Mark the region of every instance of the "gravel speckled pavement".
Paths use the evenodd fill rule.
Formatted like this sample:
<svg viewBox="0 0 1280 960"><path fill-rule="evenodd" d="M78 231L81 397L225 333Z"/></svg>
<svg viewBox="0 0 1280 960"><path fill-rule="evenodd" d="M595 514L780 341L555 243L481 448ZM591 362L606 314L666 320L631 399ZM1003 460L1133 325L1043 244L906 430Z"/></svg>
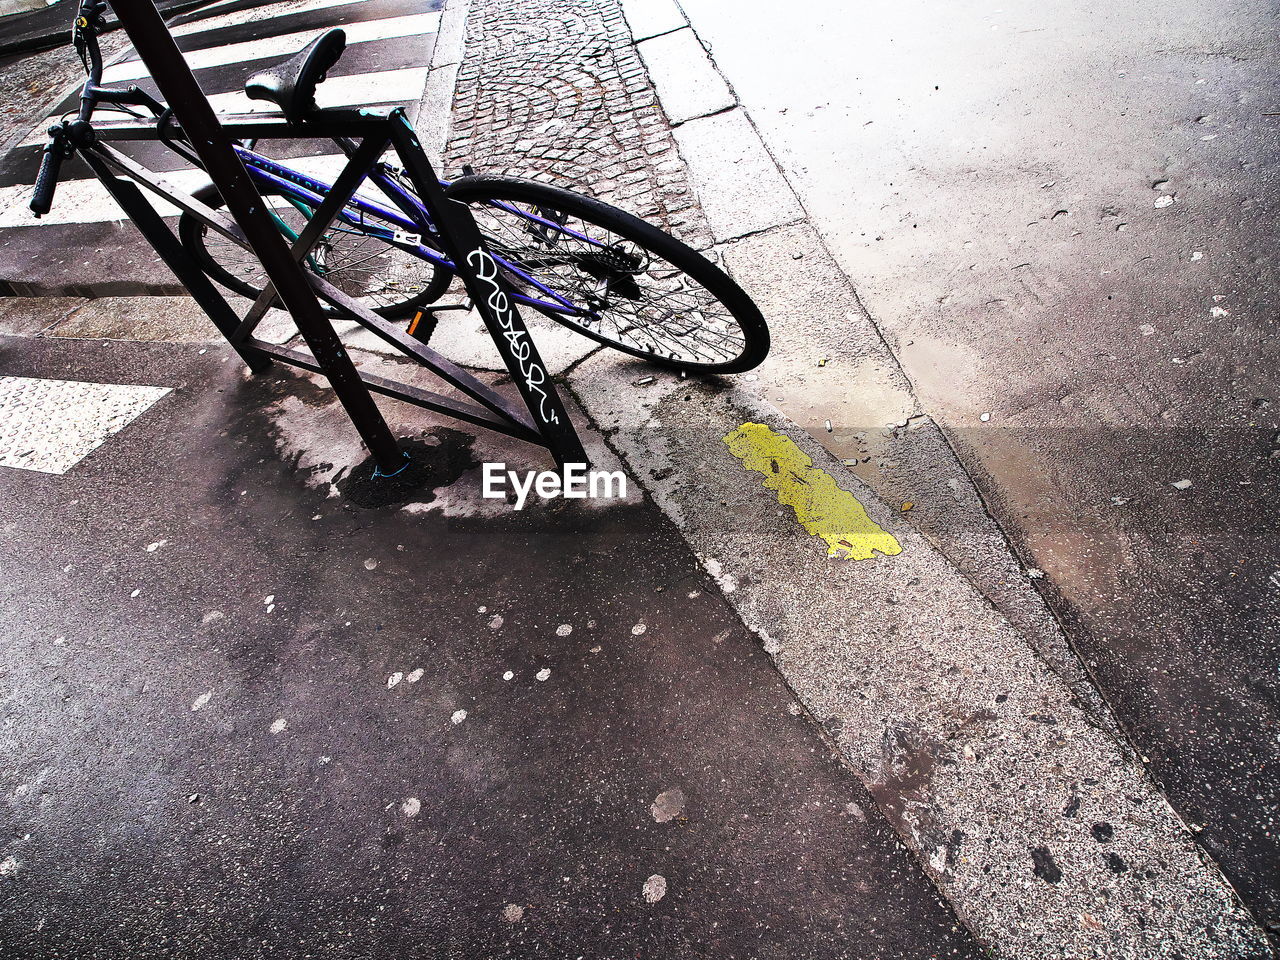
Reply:
<svg viewBox="0 0 1280 960"><path fill-rule="evenodd" d="M556 504L518 512L480 500L478 459L539 466L532 448L470 436L417 413L394 412L393 427L430 454L422 484L399 502L363 508L345 478L363 455L329 392L284 371L248 379L228 347L4 336L0 345L7 375L169 388L66 473L0 467L0 700L5 834L0 852L0 938L17 957L493 957L636 956L904 958L981 956L858 784L658 509L639 495L607 507ZM26 425L62 411L26 409Z"/></svg>

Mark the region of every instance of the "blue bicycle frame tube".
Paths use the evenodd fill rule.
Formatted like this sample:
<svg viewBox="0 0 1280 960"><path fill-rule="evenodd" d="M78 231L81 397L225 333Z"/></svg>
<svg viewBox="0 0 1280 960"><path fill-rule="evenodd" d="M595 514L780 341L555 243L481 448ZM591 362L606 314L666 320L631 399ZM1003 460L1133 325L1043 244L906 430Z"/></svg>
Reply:
<svg viewBox="0 0 1280 960"><path fill-rule="evenodd" d="M404 208L420 218L420 222L414 222L401 213L354 194L336 218L366 234L408 251L437 266L454 272L454 264L437 251L421 244L414 245L394 238L396 231L413 234L434 231L429 215L418 199L375 167L369 178ZM331 186L278 163L238 144L235 149L258 186L313 207L319 207ZM494 253L497 264L554 301L550 302L514 292L513 297L517 302L539 309L575 316L590 316L591 311L580 308L521 269ZM553 222L495 200L494 205L527 220L601 248L607 246ZM364 222L365 214L392 225L394 229Z"/></svg>

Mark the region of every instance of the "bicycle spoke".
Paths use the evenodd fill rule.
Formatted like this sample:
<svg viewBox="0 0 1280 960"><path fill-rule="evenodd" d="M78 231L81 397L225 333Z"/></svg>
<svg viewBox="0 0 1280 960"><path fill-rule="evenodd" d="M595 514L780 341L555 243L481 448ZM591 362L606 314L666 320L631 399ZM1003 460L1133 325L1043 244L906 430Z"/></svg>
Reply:
<svg viewBox="0 0 1280 960"><path fill-rule="evenodd" d="M381 237L336 221L321 236L308 253L305 264L353 298L376 309L410 300L429 287L437 272L431 262L395 247ZM207 229L204 235L204 246L209 255L226 271L251 287L263 289L268 279L253 253ZM308 218L294 206L282 206L275 211L284 225L296 235L304 229Z"/></svg>
<svg viewBox="0 0 1280 960"><path fill-rule="evenodd" d="M592 314L587 317L559 315L557 319L621 345L672 359L711 365L736 359L746 347L746 337L728 309L676 267L624 237L575 216L549 216L546 208L504 200L501 207L483 203L472 208L494 254ZM527 211L529 215L562 223L559 227L532 223L521 215Z"/></svg>

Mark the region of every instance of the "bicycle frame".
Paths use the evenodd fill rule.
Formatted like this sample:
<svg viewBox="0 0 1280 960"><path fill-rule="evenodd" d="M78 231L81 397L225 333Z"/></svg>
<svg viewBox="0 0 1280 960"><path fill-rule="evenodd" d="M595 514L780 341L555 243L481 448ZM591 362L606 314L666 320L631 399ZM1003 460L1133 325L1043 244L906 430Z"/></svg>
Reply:
<svg viewBox="0 0 1280 960"><path fill-rule="evenodd" d="M374 183L402 209L397 211L355 194L335 218L362 233L382 240L450 272L456 272L455 264L438 251L421 243L411 243L405 237L436 233L427 210L413 194L404 190L378 163L367 178ZM244 146L235 146L236 151L262 193L274 192L295 203L310 208L318 207L333 185L301 173ZM589 317L591 312L577 306L498 254L493 257L503 270L550 299L539 299L513 290L512 300L536 309L566 316ZM498 206L534 224L549 228L587 244L604 249L606 245L575 231L504 203L496 202ZM364 217L373 217L392 225L386 228L368 222ZM438 181L443 189L449 186L448 181Z"/></svg>

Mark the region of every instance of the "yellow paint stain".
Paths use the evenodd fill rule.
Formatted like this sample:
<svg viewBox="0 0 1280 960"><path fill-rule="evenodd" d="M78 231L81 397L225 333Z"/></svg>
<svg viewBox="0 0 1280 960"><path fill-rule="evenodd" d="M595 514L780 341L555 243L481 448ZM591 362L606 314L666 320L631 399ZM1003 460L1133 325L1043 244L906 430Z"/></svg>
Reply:
<svg viewBox="0 0 1280 960"><path fill-rule="evenodd" d="M799 522L809 534L822 538L828 544L828 555L844 559L873 559L876 552L888 556L900 554L901 547L895 538L875 523L858 500L839 486L831 476L821 469L787 437L762 424L746 423L722 438L730 451L748 469L764 475L763 485L776 493L779 502L792 508Z"/></svg>

